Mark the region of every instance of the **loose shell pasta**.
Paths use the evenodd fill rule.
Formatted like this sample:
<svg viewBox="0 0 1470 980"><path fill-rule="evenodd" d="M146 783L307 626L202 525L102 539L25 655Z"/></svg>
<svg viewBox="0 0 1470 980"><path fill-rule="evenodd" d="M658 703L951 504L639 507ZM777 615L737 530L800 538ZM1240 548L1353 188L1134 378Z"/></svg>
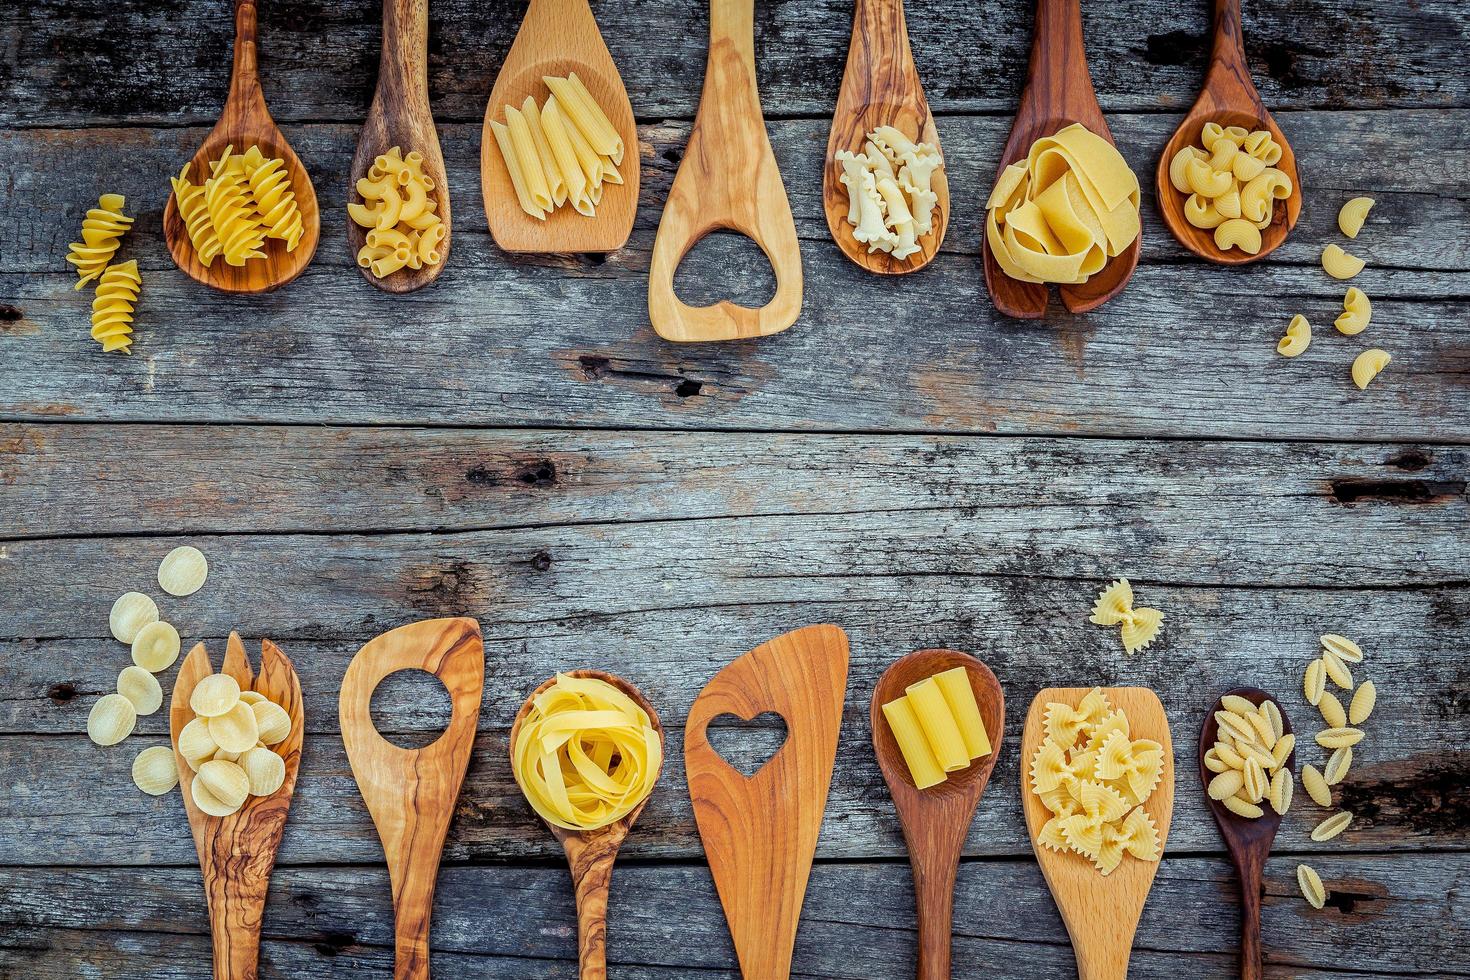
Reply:
<svg viewBox="0 0 1470 980"><path fill-rule="evenodd" d="M95 743L102 746L110 746L122 741L134 730L137 714L133 704L121 694L113 693L101 697L90 711L87 724L88 737Z"/></svg>
<svg viewBox="0 0 1470 980"><path fill-rule="evenodd" d="M1391 361L1391 356L1386 351L1379 349L1369 349L1359 354L1352 364L1351 373L1355 385L1361 390L1365 390L1368 385Z"/></svg>
<svg viewBox="0 0 1470 980"><path fill-rule="evenodd" d="M160 620L148 624L138 631L132 642L131 653L134 664L153 673L158 673L168 668L177 660L181 647L180 637L176 628L169 623Z"/></svg>
<svg viewBox="0 0 1470 980"><path fill-rule="evenodd" d="M109 626L113 636L121 642L131 644L141 629L145 626L158 620L159 616L157 607L151 598L139 592L128 592L119 597L112 607L109 618Z"/></svg>
<svg viewBox="0 0 1470 980"><path fill-rule="evenodd" d="M1349 706L1347 718L1352 725L1356 726L1367 720L1376 705L1376 687L1373 681L1367 680L1362 683L1354 693Z"/></svg>
<svg viewBox="0 0 1470 980"><path fill-rule="evenodd" d="M180 781L176 758L172 750L165 746L154 746L145 749L135 757L132 767L132 777L135 784L141 791L149 795L160 796L169 793Z"/></svg>
<svg viewBox="0 0 1470 980"><path fill-rule="evenodd" d="M1376 202L1372 197L1356 197L1348 201L1341 207L1338 217L1338 225L1343 234L1350 238L1356 238L1364 223L1370 211Z"/></svg>
<svg viewBox="0 0 1470 980"><path fill-rule="evenodd" d="M1354 815L1348 811L1339 811L1320 822L1312 831L1310 836L1313 841L1322 842L1333 839L1342 833L1351 823Z"/></svg>
<svg viewBox="0 0 1470 980"><path fill-rule="evenodd" d="M1342 334L1352 336L1362 332L1370 324L1372 313L1372 305L1368 296L1356 286L1348 288L1343 301L1344 311L1335 319L1335 327Z"/></svg>
<svg viewBox="0 0 1470 980"><path fill-rule="evenodd" d="M161 706L163 695L160 683L152 673L136 665L131 665L122 669L117 681L117 691L131 703L138 715L146 716L154 713Z"/></svg>
<svg viewBox="0 0 1470 980"><path fill-rule="evenodd" d="M1277 347L1278 354L1287 357L1295 357L1306 351L1311 341L1311 327L1307 319L1300 314L1293 316L1286 329L1285 334L1279 341Z"/></svg>
<svg viewBox="0 0 1470 980"><path fill-rule="evenodd" d="M1315 766L1308 764L1303 767L1301 779L1303 787L1314 802L1323 807L1332 807L1331 790L1323 775Z"/></svg>
<svg viewBox="0 0 1470 980"><path fill-rule="evenodd" d="M205 676L197 683L190 696L190 707L196 715L207 719L222 716L233 709L239 702L241 693L239 685L231 675L218 673Z"/></svg>
<svg viewBox="0 0 1470 980"><path fill-rule="evenodd" d="M158 584L168 594L181 597L193 594L203 586L208 574L208 561L200 550L191 546L181 546L170 551L160 564L157 575Z"/></svg>
<svg viewBox="0 0 1470 980"><path fill-rule="evenodd" d="M1365 265L1364 260L1348 253L1335 244L1330 244L1322 251L1321 262L1324 271L1335 279L1344 280L1351 279L1361 272Z"/></svg>
<svg viewBox="0 0 1470 980"><path fill-rule="evenodd" d="M1305 864L1298 864L1297 869L1297 879L1300 891L1308 903L1315 909L1321 909L1325 906L1327 892L1318 873L1312 868Z"/></svg>

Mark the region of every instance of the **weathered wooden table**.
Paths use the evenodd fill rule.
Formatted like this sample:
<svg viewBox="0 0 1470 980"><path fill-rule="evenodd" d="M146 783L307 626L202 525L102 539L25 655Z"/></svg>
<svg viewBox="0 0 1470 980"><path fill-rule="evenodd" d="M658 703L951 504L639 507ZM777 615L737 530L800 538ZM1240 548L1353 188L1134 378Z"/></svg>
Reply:
<svg viewBox="0 0 1470 980"><path fill-rule="evenodd" d="M1470 520L1470 215L1470 12L1460 0L1246 0L1245 31L1259 87L1297 150L1306 193L1302 224L1272 260L1234 272L1194 261L1166 235L1150 198L1155 156L1203 76L1210 5L1143 0L1084 3L1093 74L1118 142L1145 182L1144 258L1128 291L1096 314L1023 323L998 319L986 299L977 258L981 213L1028 52L1027 0L915 0L909 26L948 156L955 215L943 256L920 275L880 281L841 259L821 220L819 167L851 22L845 0L761 0L756 27L765 110L803 240L807 306L796 328L764 341L687 348L658 341L645 318L650 242L700 91L706 12L697 0L604 0L596 10L642 121L643 202L630 246L611 255L507 257L484 232L477 168L483 102L516 28L521 4L434 0L431 81L458 219L451 266L435 288L397 299L369 287L351 267L342 216L346 171L377 67L378 4L272 0L262 9L261 48L268 101L315 177L324 212L322 249L300 282L249 300L208 293L172 268L159 234L167 178L200 142L225 93L231 17L223 0L9 4L0 15L0 244L0 975L7 977L205 977L210 946L199 878L179 798L144 798L128 778L133 753L166 737L161 712L120 748L99 749L82 734L88 709L129 658L107 632L108 605L125 589L152 591L157 560L181 541L200 545L214 568L203 593L161 605L190 643L234 630L278 640L300 667L310 726L300 784L264 924L265 976L387 976L392 958L388 879L337 733L336 690L349 658L368 637L415 618L468 613L484 623L490 666L481 733L446 853L434 929L441 976L572 977L575 949L570 888L555 845L519 798L506 762L507 727L522 695L556 669L597 665L641 684L670 726L670 764L614 879L610 958L617 978L732 977L733 955L687 805L678 732L693 696L717 667L772 635L811 621L840 623L854 651L842 745L796 956L800 976L868 979L910 976L915 934L903 844L867 740L866 701L881 669L910 648L944 645L978 653L1005 683L1010 707L1004 754L971 833L957 897L957 976L1071 976L1072 954L1027 842L1019 806L1018 730L1031 694L1046 684L1145 683L1164 697L1182 759L1174 831L1136 941L1135 977L1225 977L1236 971L1236 887L1189 766L1202 711L1221 690L1246 681L1272 689L1305 728L1299 677L1323 630L1357 637L1382 697L1343 795L1354 829L1324 846L1307 839L1318 812L1300 792L1268 869L1264 932L1270 976L1470 975L1470 751ZM123 191L140 221L124 248L146 271L133 357L104 356L87 336L87 306L61 256L100 191ZM1330 329L1344 290L1316 265L1342 200L1360 193L1380 202L1354 250L1376 310L1369 333L1348 340ZM685 299L762 298L772 288L753 248L720 237L700 247L681 276ZM1125 573L1167 617L1163 640L1131 659L1085 615L1104 581ZM423 738L448 716L432 695L406 684L379 695L381 726ZM1371 344L1391 350L1394 364L1364 393L1347 379L1352 356ZM1335 894L1319 913L1298 897L1293 868L1307 855ZM1289 362L1273 346L1295 311L1318 326L1312 349ZM770 732L743 732L729 742L732 757L770 751Z"/></svg>

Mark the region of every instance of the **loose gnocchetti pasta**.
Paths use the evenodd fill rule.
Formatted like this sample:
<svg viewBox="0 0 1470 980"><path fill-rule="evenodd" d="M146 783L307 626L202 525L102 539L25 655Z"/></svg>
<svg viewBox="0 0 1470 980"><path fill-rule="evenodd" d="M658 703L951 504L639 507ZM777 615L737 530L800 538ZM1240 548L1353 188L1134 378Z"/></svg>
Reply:
<svg viewBox="0 0 1470 980"><path fill-rule="evenodd" d="M1329 758L1323 770L1323 777L1326 784L1330 786L1339 784L1346 776L1351 766L1353 759L1353 750L1351 746L1345 746L1335 749Z"/></svg>
<svg viewBox="0 0 1470 980"><path fill-rule="evenodd" d="M1361 663L1364 659L1364 655L1360 647L1354 642L1341 634L1328 633L1321 635L1320 639L1323 649L1334 654L1345 663Z"/></svg>
<svg viewBox="0 0 1470 980"><path fill-rule="evenodd" d="M1376 687L1373 681L1367 680L1359 685L1352 698L1348 710L1347 718L1352 725L1357 726L1367 720L1376 705Z"/></svg>
<svg viewBox="0 0 1470 980"><path fill-rule="evenodd" d="M1298 864L1297 869L1297 878L1300 891L1308 903L1315 909L1321 909L1325 906L1327 892L1318 873L1311 867L1305 864Z"/></svg>
<svg viewBox="0 0 1470 980"><path fill-rule="evenodd" d="M1332 807L1332 801L1331 790L1322 773L1314 765L1308 764L1302 768L1301 780L1303 787L1314 802L1321 807Z"/></svg>
<svg viewBox="0 0 1470 980"><path fill-rule="evenodd" d="M1314 706L1318 705L1325 691L1326 674L1325 663L1319 658L1310 662L1305 671L1303 681L1303 690L1304 696L1308 703Z"/></svg>
<svg viewBox="0 0 1470 980"><path fill-rule="evenodd" d="M1372 305L1368 295L1354 285L1347 290L1343 303L1344 311L1335 319L1335 328L1344 335L1351 336L1361 333L1371 323Z"/></svg>
<svg viewBox="0 0 1470 980"><path fill-rule="evenodd" d="M1354 684L1351 671L1338 655L1329 650L1324 650L1321 657L1328 678L1341 689L1351 690Z"/></svg>
<svg viewBox="0 0 1470 980"><path fill-rule="evenodd" d="M1321 263L1325 272L1334 278L1340 280L1346 280L1351 279L1361 272L1365 265L1364 260L1348 253L1335 244L1330 244L1323 251L1321 257Z"/></svg>
<svg viewBox="0 0 1470 980"><path fill-rule="evenodd" d="M1362 227L1370 211L1376 202L1372 197L1356 197L1346 202L1340 209L1338 217L1339 228L1343 234L1350 238L1355 239Z"/></svg>
<svg viewBox="0 0 1470 980"><path fill-rule="evenodd" d="M1339 728L1347 726L1347 714L1341 703L1331 692L1324 692L1317 706L1324 720L1329 728Z"/></svg>
<svg viewBox="0 0 1470 980"><path fill-rule="evenodd" d="M192 546L180 546L169 552L161 562L157 574L159 585L168 594L180 597L191 595L202 587L208 575L208 561L200 550Z"/></svg>
<svg viewBox="0 0 1470 980"><path fill-rule="evenodd" d="M1322 842L1333 839L1342 833L1351 823L1354 815L1348 811L1339 811L1322 821L1313 829L1310 835L1313 841Z"/></svg>
<svg viewBox="0 0 1470 980"><path fill-rule="evenodd" d="M1333 749L1354 746L1363 739L1365 733L1359 729L1351 727L1335 727L1318 732L1316 736L1317 744L1325 748Z"/></svg>

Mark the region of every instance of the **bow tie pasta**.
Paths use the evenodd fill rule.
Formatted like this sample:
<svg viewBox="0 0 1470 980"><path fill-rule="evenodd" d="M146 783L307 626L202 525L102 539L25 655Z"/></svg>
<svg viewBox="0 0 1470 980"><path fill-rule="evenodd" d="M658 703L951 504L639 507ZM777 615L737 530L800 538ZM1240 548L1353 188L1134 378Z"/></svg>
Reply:
<svg viewBox="0 0 1470 980"><path fill-rule="evenodd" d="M935 230L933 216L939 198L932 185L935 174L944 168L943 157L935 144L915 142L893 126L881 126L867 134L862 152L838 150L834 159L842 172L837 181L846 189L849 203L847 222L853 226L853 239L868 246L868 253L883 251L902 261L923 250L917 241Z"/></svg>
<svg viewBox="0 0 1470 980"><path fill-rule="evenodd" d="M1149 646L1157 636L1161 628L1163 617L1162 611L1147 607L1135 607L1132 588L1125 577L1110 584L1099 596L1093 607L1089 621L1097 625L1121 627L1121 637L1126 653L1130 654Z"/></svg>

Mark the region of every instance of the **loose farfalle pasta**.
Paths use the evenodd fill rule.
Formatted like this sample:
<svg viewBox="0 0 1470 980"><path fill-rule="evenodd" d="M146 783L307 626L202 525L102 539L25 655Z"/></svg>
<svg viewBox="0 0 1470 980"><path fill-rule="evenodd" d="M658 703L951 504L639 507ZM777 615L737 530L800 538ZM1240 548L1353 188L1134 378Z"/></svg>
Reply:
<svg viewBox="0 0 1470 980"><path fill-rule="evenodd" d="M1199 146L1183 146L1169 162L1169 179L1176 191L1187 196L1183 209L1186 220L1193 226L1212 231L1216 246L1225 252L1235 247L1248 254L1258 254L1262 246L1261 231L1273 223L1275 202L1290 197L1293 188L1290 178L1275 166L1283 152L1267 130L1248 131L1239 126L1223 127L1210 121L1203 126Z"/></svg>
<svg viewBox="0 0 1470 980"><path fill-rule="evenodd" d="M135 757L132 767L132 777L137 788L148 795L159 796L167 794L179 783L179 775L176 757L171 749L165 746L154 746L145 749Z"/></svg>
<svg viewBox="0 0 1470 980"><path fill-rule="evenodd" d="M1367 295L1357 287L1349 287L1344 298L1344 311L1335 319L1335 327L1342 334L1352 336L1362 332L1370 324L1372 313L1372 304Z"/></svg>
<svg viewBox="0 0 1470 980"><path fill-rule="evenodd" d="M1340 280L1349 280L1361 272L1365 265L1364 260L1345 252L1341 247L1335 244L1330 244L1322 251L1321 262L1324 271L1334 278Z"/></svg>
<svg viewBox="0 0 1470 980"><path fill-rule="evenodd" d="M1297 869L1297 879L1300 891L1308 903L1315 909L1321 909L1325 906L1327 892L1319 875L1314 869L1305 864L1298 864Z"/></svg>
<svg viewBox="0 0 1470 980"><path fill-rule="evenodd" d="M158 584L168 594L181 597L191 595L202 587L208 575L208 561L200 550L192 546L180 546L169 552L160 564L157 575Z"/></svg>
<svg viewBox="0 0 1470 980"><path fill-rule="evenodd" d="M1353 819L1353 814L1348 811L1339 811L1320 822L1312 831L1310 835L1313 841L1322 842L1335 838L1348 828Z"/></svg>
<svg viewBox="0 0 1470 980"><path fill-rule="evenodd" d="M124 263L109 266L102 272L92 304L90 335L102 346L104 352L117 351L128 355L131 351L134 314L141 284L141 276L135 259Z"/></svg>
<svg viewBox="0 0 1470 980"><path fill-rule="evenodd" d="M144 626L135 634L131 647L131 654L134 664L152 673L158 673L168 668L177 660L181 647L181 641L177 629L169 622L158 620Z"/></svg>
<svg viewBox="0 0 1470 980"><path fill-rule="evenodd" d="M1348 201L1341 207L1338 217L1338 225L1343 234L1350 238L1356 238L1375 202L1374 198L1366 197L1356 197Z"/></svg>
<svg viewBox="0 0 1470 980"><path fill-rule="evenodd" d="M364 201L348 203L349 215L356 224L368 229L365 243L356 256L359 266L368 270L377 278L383 278L405 268L416 270L440 264L444 259L439 247L447 233L437 210L437 201L431 195L437 187L435 179L424 171L424 156L414 149L405 154L396 146L376 157L367 174L356 182L356 190Z"/></svg>
<svg viewBox="0 0 1470 980"><path fill-rule="evenodd" d="M152 673L136 665L130 665L120 672L117 682L117 692L126 698L133 706L137 714L141 716L151 715L158 710L162 703L163 695L160 683Z"/></svg>
<svg viewBox="0 0 1470 980"><path fill-rule="evenodd" d="M74 288L80 290L87 282L101 277L118 250L121 238L129 229L135 220L121 213L126 201L121 194L103 194L99 199L97 206L87 211L81 230L82 242L71 242L66 260L76 268L79 278Z"/></svg>
<svg viewBox="0 0 1470 980"><path fill-rule="evenodd" d="M110 746L123 740L134 731L137 714L133 704L122 694L114 693L103 696L95 703L89 714L87 725L88 736L95 743L102 746Z"/></svg>
<svg viewBox="0 0 1470 980"><path fill-rule="evenodd" d="M138 592L128 592L119 597L112 606L109 617L109 627L113 636L121 642L131 644L141 629L151 623L158 621L159 617L157 606L150 597Z"/></svg>
<svg viewBox="0 0 1470 980"><path fill-rule="evenodd" d="M840 149L833 160L841 172L838 181L846 190L849 203L847 218L856 240L868 245L868 252L884 251L901 261L922 250L917 241L934 230L933 217L938 195L932 188L933 175L944 167L942 156L934 144L916 142L892 126L882 126L868 134L861 152Z"/></svg>
<svg viewBox="0 0 1470 980"><path fill-rule="evenodd" d="M1381 349L1374 348L1362 352L1354 360L1351 369L1351 374L1354 384L1361 390L1365 390L1370 382L1390 363L1392 359L1389 353Z"/></svg>
<svg viewBox="0 0 1470 980"><path fill-rule="evenodd" d="M1164 615L1159 610L1141 606L1135 607L1132 589L1127 579L1123 578L1112 583L1100 594L1093 607L1089 621L1097 625L1107 626L1120 625L1122 642L1126 653L1131 654L1150 645L1159 633Z"/></svg>
<svg viewBox="0 0 1470 980"><path fill-rule="evenodd" d="M1311 341L1311 328L1309 323L1303 315L1298 314L1293 316L1286 329L1285 335L1278 341L1277 352L1286 357L1295 357L1306 351Z"/></svg>

